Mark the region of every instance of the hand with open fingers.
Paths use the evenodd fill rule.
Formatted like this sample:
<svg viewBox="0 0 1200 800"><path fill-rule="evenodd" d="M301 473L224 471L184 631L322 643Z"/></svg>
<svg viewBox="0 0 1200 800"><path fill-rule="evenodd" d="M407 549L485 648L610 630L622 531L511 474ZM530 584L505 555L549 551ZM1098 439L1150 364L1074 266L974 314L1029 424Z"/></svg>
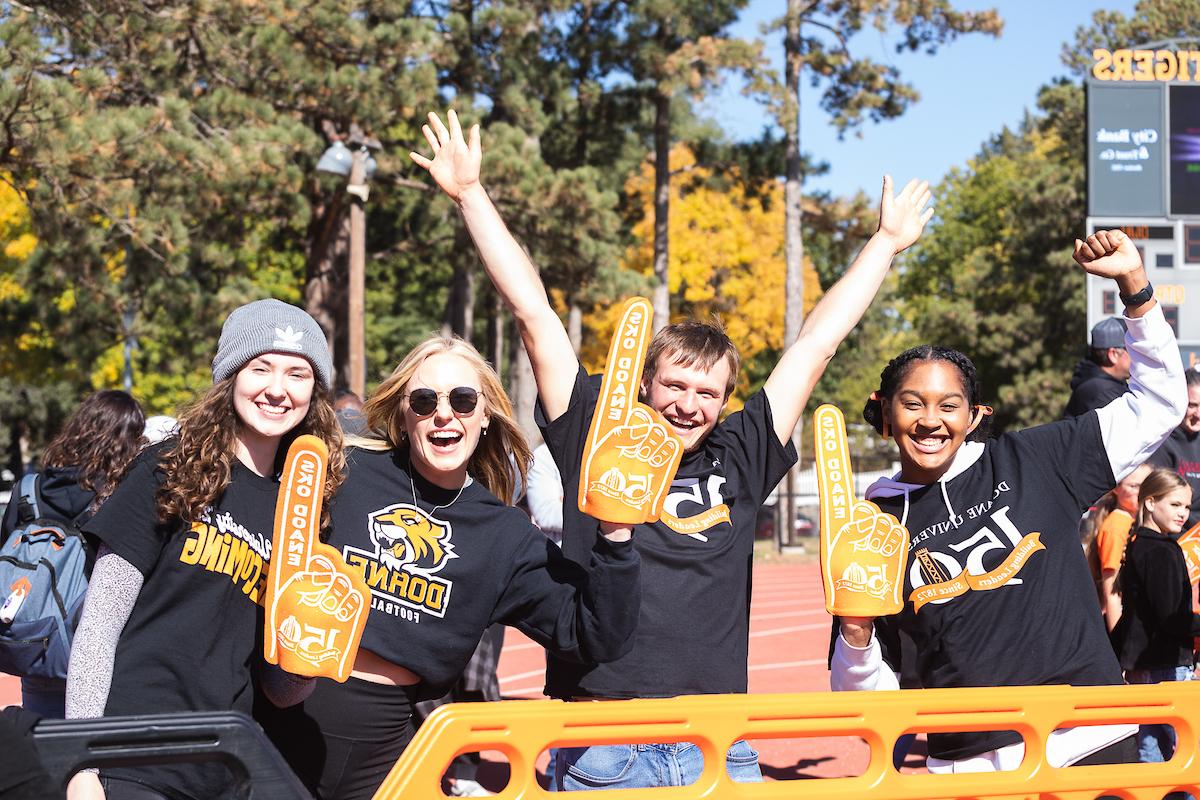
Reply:
<svg viewBox="0 0 1200 800"><path fill-rule="evenodd" d="M669 428L657 411L638 401L642 369L651 332L652 309L647 299L638 297L628 301L623 309L611 343L599 398L589 431L583 459L578 501L580 510L596 519L631 525L658 519L667 493L683 454L683 444Z"/></svg>
<svg viewBox="0 0 1200 800"><path fill-rule="evenodd" d="M934 214L933 206L927 207L932 197L928 181L910 180L898 195L893 196L892 179L890 175L884 175L880 208L879 232L890 238L893 242L894 252L898 253L915 243Z"/></svg>
<svg viewBox="0 0 1200 800"><path fill-rule="evenodd" d="M274 536L265 601L266 632L264 639L264 659L294 674L345 681L350 675L369 611L370 592L361 575L351 570L335 549L320 542L318 536L327 452L323 443L314 436L299 436L289 449L277 501Z"/></svg>
<svg viewBox="0 0 1200 800"><path fill-rule="evenodd" d="M479 184L482 155L479 124L472 125L468 137L464 137L460 122L455 110L448 110L446 125L435 112L428 113L428 123L422 127L422 131L433 152L433 159L428 158L416 152L410 152L410 157L415 163L429 171L437 184L456 202L466 190Z"/></svg>
<svg viewBox="0 0 1200 800"><path fill-rule="evenodd" d="M854 499L854 485L843 416L837 407L827 404L819 407L814 415L816 462L820 508L820 559L827 611L841 617L873 617L898 613L903 606L903 574L908 552L908 532L895 517L880 510L873 502Z"/></svg>
<svg viewBox="0 0 1200 800"><path fill-rule="evenodd" d="M1075 240L1073 255L1076 262L1085 270L1091 274L1102 277L1113 278L1140 270L1143 266L1140 254L1130 238L1120 230L1096 231L1085 240Z"/></svg>

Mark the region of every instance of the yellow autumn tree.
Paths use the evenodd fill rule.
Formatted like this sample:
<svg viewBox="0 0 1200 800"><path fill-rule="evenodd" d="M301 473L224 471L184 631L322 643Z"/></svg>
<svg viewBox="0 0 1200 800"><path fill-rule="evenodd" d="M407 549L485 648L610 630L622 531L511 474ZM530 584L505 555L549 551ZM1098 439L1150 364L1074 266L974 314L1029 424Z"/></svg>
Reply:
<svg viewBox="0 0 1200 800"><path fill-rule="evenodd" d="M764 354L782 351L785 307L784 215L782 182L770 181L751 196L736 171L717 175L711 169L697 165L693 152L681 143L671 150L671 189L669 229L669 260L672 321L688 318L706 320L717 316L740 351L745 364ZM648 161L626 181L625 190L631 201L645 211L632 230L634 244L623 257L622 268L652 275L654 166ZM590 372L602 368L610 335L621 303L598 309L584 320L589 333L582 357ZM818 274L807 258L804 265L806 314L821 296ZM729 407L737 410L752 387L744 370Z"/></svg>

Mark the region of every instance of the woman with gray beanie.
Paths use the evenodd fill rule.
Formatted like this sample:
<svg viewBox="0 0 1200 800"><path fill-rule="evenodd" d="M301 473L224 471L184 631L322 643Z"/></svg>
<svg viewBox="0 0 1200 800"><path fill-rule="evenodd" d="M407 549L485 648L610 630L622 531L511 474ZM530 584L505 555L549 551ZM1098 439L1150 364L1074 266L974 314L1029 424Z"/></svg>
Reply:
<svg viewBox="0 0 1200 800"><path fill-rule="evenodd" d="M237 308L226 318L212 365L213 387L179 416L178 433L140 455L102 509L83 528L100 547L68 671L66 706L67 718L214 710L252 710L251 671L261 657L256 631L260 617L259 599L269 559L280 462L291 439L305 432L320 437L329 449L330 462L324 489L326 507L341 480L344 466L340 430L331 403L331 359L323 331L305 311L276 300L260 300ZM222 764L184 763L81 772L70 781L69 798L208 799L229 793L233 777Z"/></svg>

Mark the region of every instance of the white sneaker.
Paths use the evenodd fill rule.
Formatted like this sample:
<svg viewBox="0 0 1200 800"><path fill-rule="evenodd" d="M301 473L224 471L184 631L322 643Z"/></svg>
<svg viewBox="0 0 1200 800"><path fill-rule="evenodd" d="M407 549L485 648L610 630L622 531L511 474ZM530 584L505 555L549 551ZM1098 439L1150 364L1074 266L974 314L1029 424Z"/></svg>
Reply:
<svg viewBox="0 0 1200 800"><path fill-rule="evenodd" d="M492 796L492 793L486 790L476 781L468 779L457 779L451 784L450 791L450 796L455 797L483 797Z"/></svg>

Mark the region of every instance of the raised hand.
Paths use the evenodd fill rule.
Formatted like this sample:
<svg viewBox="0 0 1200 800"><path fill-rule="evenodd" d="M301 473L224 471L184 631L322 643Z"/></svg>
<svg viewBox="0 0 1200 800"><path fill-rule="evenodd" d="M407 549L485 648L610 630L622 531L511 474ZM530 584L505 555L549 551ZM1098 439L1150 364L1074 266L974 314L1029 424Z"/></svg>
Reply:
<svg viewBox="0 0 1200 800"><path fill-rule="evenodd" d="M1114 278L1143 269L1142 261L1137 249L1127 235L1119 230L1107 230L1094 233L1085 240L1075 240L1073 255L1076 262L1089 273L1101 277Z"/></svg>
<svg viewBox="0 0 1200 800"><path fill-rule="evenodd" d="M824 404L814 414L816 464L820 505L820 559L827 611L842 617L874 617L897 613L902 609L903 570L906 563L909 539L907 530L891 515L883 512L872 502L855 500L853 477L846 438L844 416L835 406Z"/></svg>
<svg viewBox="0 0 1200 800"><path fill-rule="evenodd" d="M658 520L665 497L683 454L683 444L668 427L657 411L638 401L639 387L645 356L651 333L652 307L645 298L635 297L626 303L613 336L598 401L590 427L584 453L578 499L580 510L597 519L616 523L633 524Z"/></svg>
<svg viewBox="0 0 1200 800"><path fill-rule="evenodd" d="M471 126L468 138L464 138L460 123L455 110L450 110L447 114L448 128L434 111L428 114L428 123L422 127L422 131L435 156L431 159L411 151L410 158L416 163L427 170L446 194L457 201L466 190L479 184L479 179L482 154L478 124Z"/></svg>
<svg viewBox="0 0 1200 800"><path fill-rule="evenodd" d="M289 449L277 501L272 555L269 567L265 606L264 659L294 674L311 677L328 677L343 683L350 674L369 612L370 592L361 575L350 570L336 550L318 540L327 451L323 442L309 435L298 437Z"/></svg>
<svg viewBox="0 0 1200 800"><path fill-rule="evenodd" d="M890 175L884 175L880 208L879 232L887 236L892 240L895 252L898 253L915 243L935 211L932 207L926 208L932 197L928 181L910 180L897 196L893 197L892 179Z"/></svg>

